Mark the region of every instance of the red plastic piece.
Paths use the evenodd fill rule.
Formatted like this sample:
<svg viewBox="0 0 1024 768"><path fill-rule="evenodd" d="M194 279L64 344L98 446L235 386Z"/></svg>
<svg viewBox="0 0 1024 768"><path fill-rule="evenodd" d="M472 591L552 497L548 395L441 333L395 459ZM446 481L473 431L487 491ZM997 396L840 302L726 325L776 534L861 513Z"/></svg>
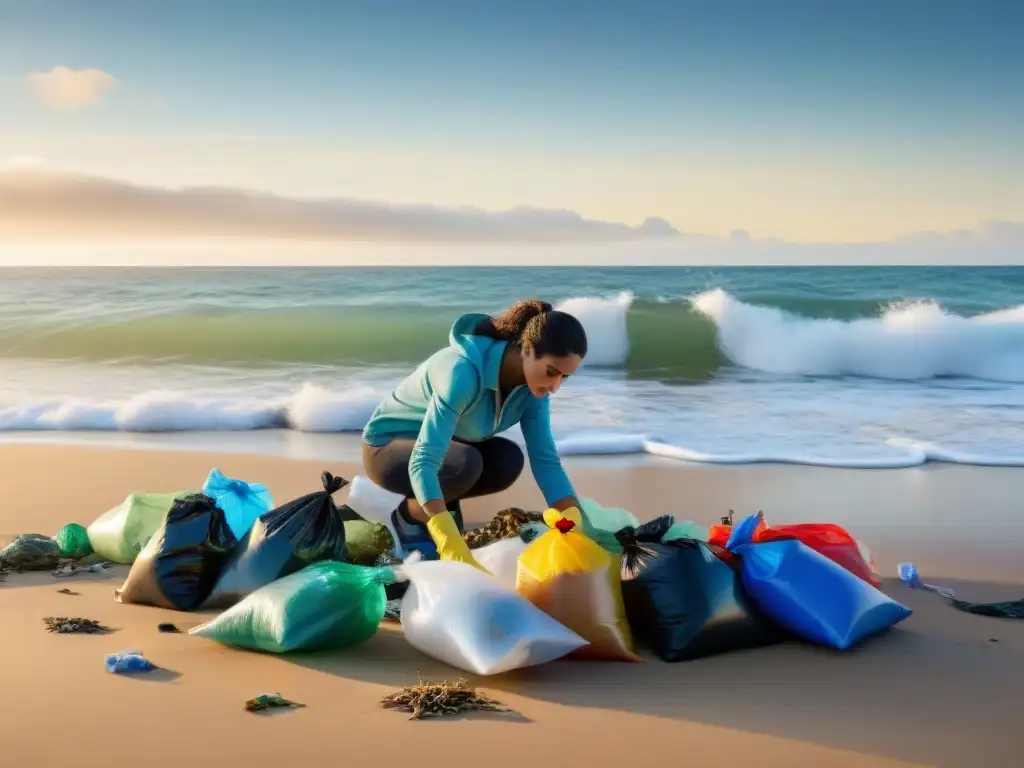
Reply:
<svg viewBox="0 0 1024 768"><path fill-rule="evenodd" d="M575 526L575 522L566 518L560 518L555 524L555 528L561 533L565 534L571 531Z"/></svg>

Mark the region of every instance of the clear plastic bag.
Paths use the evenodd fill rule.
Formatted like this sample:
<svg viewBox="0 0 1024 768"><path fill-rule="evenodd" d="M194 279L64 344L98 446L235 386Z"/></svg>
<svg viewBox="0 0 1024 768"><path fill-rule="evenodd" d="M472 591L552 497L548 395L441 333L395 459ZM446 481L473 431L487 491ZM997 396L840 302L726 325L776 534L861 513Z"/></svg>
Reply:
<svg viewBox="0 0 1024 768"><path fill-rule="evenodd" d="M226 477L219 469L215 468L210 471L202 489L204 494L214 499L217 505L224 513L225 519L235 538L240 540L259 517L274 507L272 495L266 485Z"/></svg>
<svg viewBox="0 0 1024 768"><path fill-rule="evenodd" d="M586 645L587 641L565 627L491 576L465 563L446 561L421 561L402 565L402 575L409 580L409 586L401 604L401 621L406 639L421 652L463 670L480 675L492 675L556 660Z"/></svg>
<svg viewBox="0 0 1024 768"><path fill-rule="evenodd" d="M182 491L174 493L131 493L123 502L109 510L94 521L87 529L90 544L94 552L105 560L121 564L131 564L165 520L168 511L178 497L188 495L191 491Z"/></svg>

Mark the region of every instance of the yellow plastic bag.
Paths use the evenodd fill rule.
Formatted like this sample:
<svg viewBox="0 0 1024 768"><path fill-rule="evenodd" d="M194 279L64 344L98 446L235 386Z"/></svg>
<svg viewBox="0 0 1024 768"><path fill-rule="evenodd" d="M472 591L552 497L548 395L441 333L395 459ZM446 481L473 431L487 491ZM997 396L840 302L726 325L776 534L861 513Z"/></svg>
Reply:
<svg viewBox="0 0 1024 768"><path fill-rule="evenodd" d="M620 660L639 661L625 614L622 596L620 572L620 556L611 554L582 533L582 518L578 510L574 508L563 512L551 509L544 513L544 520L550 529L532 542L518 557L516 591L536 606L587 641L588 645L569 654L574 657L600 660Z"/></svg>

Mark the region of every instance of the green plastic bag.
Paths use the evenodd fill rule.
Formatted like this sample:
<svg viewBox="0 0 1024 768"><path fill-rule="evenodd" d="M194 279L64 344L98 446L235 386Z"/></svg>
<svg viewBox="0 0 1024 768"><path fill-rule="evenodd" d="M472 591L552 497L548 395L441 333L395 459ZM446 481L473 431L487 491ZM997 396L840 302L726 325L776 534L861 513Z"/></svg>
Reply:
<svg viewBox="0 0 1024 768"><path fill-rule="evenodd" d="M684 538L697 540L707 542L710 535L710 530L707 526L703 526L692 521L675 522L661 540L666 542Z"/></svg>
<svg viewBox="0 0 1024 768"><path fill-rule="evenodd" d="M62 557L77 559L81 559L93 553L86 528L76 523L71 523L64 526L56 535L55 539Z"/></svg>
<svg viewBox="0 0 1024 768"><path fill-rule="evenodd" d="M637 518L627 510L622 508L605 508L592 499L580 499L581 509L583 520L584 533L594 539L597 531L603 531L607 533L614 533L626 527L638 527L640 524Z"/></svg>
<svg viewBox="0 0 1024 768"><path fill-rule="evenodd" d="M115 563L132 564L142 549L161 526L176 498L194 492L182 491L174 493L132 493L119 505L109 510L94 521L87 529L88 538L93 550L105 559Z"/></svg>
<svg viewBox="0 0 1024 768"><path fill-rule="evenodd" d="M368 566L373 565L382 554L393 551L393 543L391 535L387 528L383 525L362 520L347 520L344 522L346 547L349 562L356 564Z"/></svg>
<svg viewBox="0 0 1024 768"><path fill-rule="evenodd" d="M622 548L614 538L616 532L627 527L637 527L641 524L632 513L622 508L605 508L592 499L580 499L581 510L583 521L583 533L595 541L608 551L614 554L622 554Z"/></svg>
<svg viewBox="0 0 1024 768"><path fill-rule="evenodd" d="M211 639L233 647L277 653L348 647L363 642L375 634L385 614L386 605L385 586L396 581L395 569L369 567L325 560L313 564L260 588L212 620L190 630L190 634Z"/></svg>

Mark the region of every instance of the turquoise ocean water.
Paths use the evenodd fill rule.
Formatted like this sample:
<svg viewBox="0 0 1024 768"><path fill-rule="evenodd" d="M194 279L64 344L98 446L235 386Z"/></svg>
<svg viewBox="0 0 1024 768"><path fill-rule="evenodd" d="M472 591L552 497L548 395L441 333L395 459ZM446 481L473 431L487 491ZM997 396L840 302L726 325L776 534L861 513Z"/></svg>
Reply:
<svg viewBox="0 0 1024 768"><path fill-rule="evenodd" d="M446 342L450 322L462 311L497 312L517 298L542 297L578 315L588 330L592 349L584 368L552 401L556 435L565 453L653 453L682 460L733 463L779 461L846 466L905 466L930 460L1024 466L1024 267L948 268L404 268L6 269L0 272L0 432L13 433L48 431L231 431L241 443L249 430L279 428L301 432L346 432L360 429L379 398L426 356Z"/></svg>

